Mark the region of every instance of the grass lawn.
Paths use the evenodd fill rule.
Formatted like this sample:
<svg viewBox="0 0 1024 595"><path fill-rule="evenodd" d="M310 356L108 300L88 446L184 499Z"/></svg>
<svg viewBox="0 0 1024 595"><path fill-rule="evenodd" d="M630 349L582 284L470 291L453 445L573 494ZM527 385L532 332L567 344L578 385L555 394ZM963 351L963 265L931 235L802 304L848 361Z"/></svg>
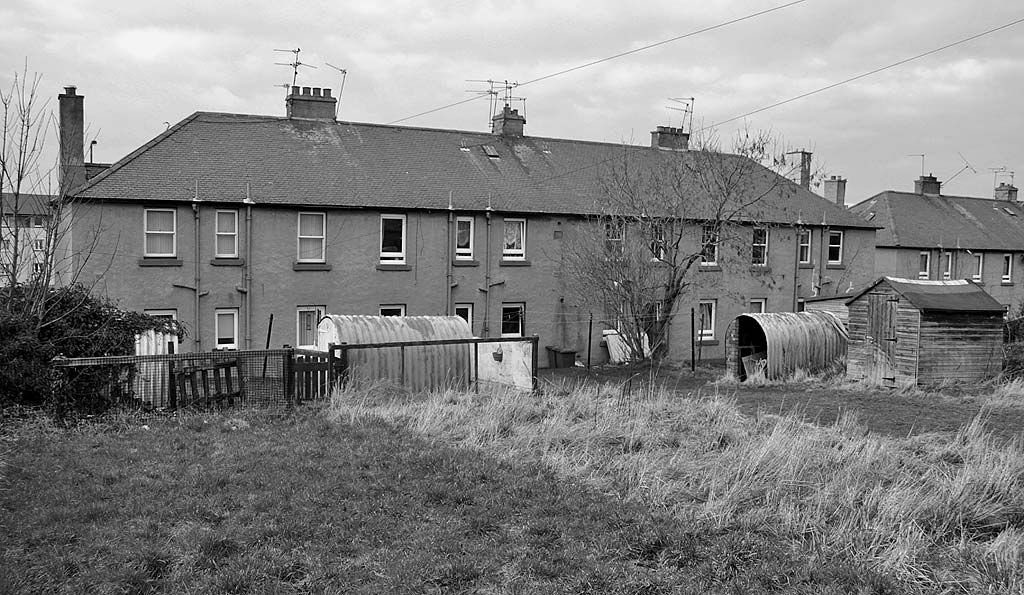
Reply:
<svg viewBox="0 0 1024 595"><path fill-rule="evenodd" d="M54 430L42 422L5 426L2 446L6 462L0 486L0 593L617 593L894 592L888 580L862 567L812 559L764 529L698 531L691 521L559 475L540 462L496 457L476 449L455 448L380 419L329 420L320 409L307 408L291 415L252 411L178 417L122 417L69 430Z"/></svg>

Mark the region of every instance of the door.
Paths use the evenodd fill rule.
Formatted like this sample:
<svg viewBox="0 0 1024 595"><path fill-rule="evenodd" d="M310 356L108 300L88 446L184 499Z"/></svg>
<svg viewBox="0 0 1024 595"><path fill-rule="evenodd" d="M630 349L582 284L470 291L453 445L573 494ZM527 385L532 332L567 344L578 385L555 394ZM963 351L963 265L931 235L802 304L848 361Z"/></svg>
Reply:
<svg viewBox="0 0 1024 595"><path fill-rule="evenodd" d="M869 293L868 298L868 323L866 341L870 350L868 376L869 382L886 386L895 386L895 360L897 339L896 334L896 315L899 298L893 295L882 293Z"/></svg>

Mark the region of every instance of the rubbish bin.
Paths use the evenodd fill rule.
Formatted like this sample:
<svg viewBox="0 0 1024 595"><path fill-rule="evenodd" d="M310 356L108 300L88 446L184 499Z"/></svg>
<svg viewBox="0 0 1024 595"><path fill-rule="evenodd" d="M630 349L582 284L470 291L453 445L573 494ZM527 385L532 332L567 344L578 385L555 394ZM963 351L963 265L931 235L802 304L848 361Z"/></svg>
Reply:
<svg viewBox="0 0 1024 595"><path fill-rule="evenodd" d="M548 354L548 362L550 368L564 368L573 367L575 363L576 350L567 349L551 346L546 346L545 348Z"/></svg>

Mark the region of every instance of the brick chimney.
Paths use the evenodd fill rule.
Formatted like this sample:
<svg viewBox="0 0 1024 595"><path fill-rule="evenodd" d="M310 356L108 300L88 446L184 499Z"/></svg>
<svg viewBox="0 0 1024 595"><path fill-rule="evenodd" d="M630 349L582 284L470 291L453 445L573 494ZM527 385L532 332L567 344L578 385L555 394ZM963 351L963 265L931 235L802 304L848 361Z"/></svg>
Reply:
<svg viewBox="0 0 1024 595"><path fill-rule="evenodd" d="M331 89L325 88L291 86L291 92L286 98L286 113L288 118L324 120L334 121L336 117L336 108L337 100L331 96Z"/></svg>
<svg viewBox="0 0 1024 595"><path fill-rule="evenodd" d="M828 200L836 204L841 207L845 207L845 197L847 180L840 176L832 175L824 181L824 197Z"/></svg>
<svg viewBox="0 0 1024 595"><path fill-rule="evenodd" d="M492 118L492 134L514 137L520 137L524 135L525 118L519 114L517 109L513 109L506 103L501 112Z"/></svg>
<svg viewBox="0 0 1024 595"><path fill-rule="evenodd" d="M651 147L666 150L684 151L688 150L688 145L690 134L681 128L676 128L668 126L657 126L656 130L651 132Z"/></svg>
<svg viewBox="0 0 1024 595"><path fill-rule="evenodd" d="M1017 200L1018 192L1018 188L1005 182L1000 182L999 186L995 188L994 194L994 198L998 200L1010 201L1012 202Z"/></svg>
<svg viewBox="0 0 1024 595"><path fill-rule="evenodd" d="M923 195L940 195L941 184L933 174L926 175L922 175L919 179L915 181L915 193Z"/></svg>
<svg viewBox="0 0 1024 595"><path fill-rule="evenodd" d="M67 86L64 93L58 95L59 105L59 143L60 157L59 186L61 194L65 194L86 182L86 170L84 160L84 96L77 95L75 86Z"/></svg>

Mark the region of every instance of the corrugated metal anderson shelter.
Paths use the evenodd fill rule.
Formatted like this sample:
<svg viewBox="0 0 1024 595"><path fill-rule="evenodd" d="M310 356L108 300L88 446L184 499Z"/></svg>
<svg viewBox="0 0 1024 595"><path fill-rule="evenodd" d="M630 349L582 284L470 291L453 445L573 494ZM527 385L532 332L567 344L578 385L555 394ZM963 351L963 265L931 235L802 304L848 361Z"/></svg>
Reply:
<svg viewBox="0 0 1024 595"><path fill-rule="evenodd" d="M471 359L470 355L471 345L455 344L364 349L352 350L349 359L350 382L357 385L386 380L414 391L431 390L452 386L467 386L470 376ZM456 316L408 316L392 317L349 315L326 315L318 324L318 350L327 350L330 344L366 344L473 338L471 330L466 320Z"/></svg>
<svg viewBox="0 0 1024 595"><path fill-rule="evenodd" d="M840 365L847 349L847 333L839 317L830 312L818 311L763 313L741 314L730 323L726 336L726 350L727 366L741 381L757 371L762 370L767 379L781 379L791 375L798 370L816 372Z"/></svg>
<svg viewBox="0 0 1024 595"><path fill-rule="evenodd" d="M974 382L992 378L1000 372L1002 365L1002 334L1004 307L971 280L930 281L883 277L849 299L849 351L847 372L848 378L891 387L937 384L948 381Z"/></svg>

